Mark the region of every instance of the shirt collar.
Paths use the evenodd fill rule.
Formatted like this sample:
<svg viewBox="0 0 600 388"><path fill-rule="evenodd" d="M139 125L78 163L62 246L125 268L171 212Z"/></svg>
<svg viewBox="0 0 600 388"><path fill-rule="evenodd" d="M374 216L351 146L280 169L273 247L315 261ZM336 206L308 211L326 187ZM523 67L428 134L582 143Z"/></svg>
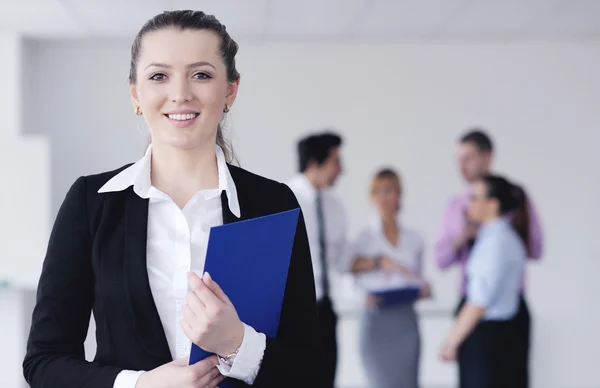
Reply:
<svg viewBox="0 0 600 388"><path fill-rule="evenodd" d="M379 215L375 215L371 220L369 224L370 229L374 232L377 233L384 233L383 223L382 219ZM401 229L400 216L399 218L399 214L396 218L396 222L398 226L399 229Z"/></svg>
<svg viewBox="0 0 600 388"><path fill-rule="evenodd" d="M316 200L318 191L312 184L306 176L306 175L301 173L296 176L293 180L293 184L299 189L301 190L305 197L311 201Z"/></svg>
<svg viewBox="0 0 600 388"><path fill-rule="evenodd" d="M462 194L459 196L462 200L467 201L470 199L472 191L472 184L468 184Z"/></svg>
<svg viewBox="0 0 600 388"><path fill-rule="evenodd" d="M122 191L132 186L135 193L142 198L147 199L152 188L150 171L151 167L151 162L152 146L150 143L144 155L140 160L128 167L112 178L98 190L98 193L102 193ZM237 218L241 218L241 210L239 204L236 187L226 162L224 154L221 148L217 144L216 149L216 153L218 172L218 193L225 191L227 195L229 209Z"/></svg>
<svg viewBox="0 0 600 388"><path fill-rule="evenodd" d="M510 221L509 221L504 217L500 217L496 219L482 224L478 233L478 236L483 236L485 235L491 231L508 227L510 227Z"/></svg>

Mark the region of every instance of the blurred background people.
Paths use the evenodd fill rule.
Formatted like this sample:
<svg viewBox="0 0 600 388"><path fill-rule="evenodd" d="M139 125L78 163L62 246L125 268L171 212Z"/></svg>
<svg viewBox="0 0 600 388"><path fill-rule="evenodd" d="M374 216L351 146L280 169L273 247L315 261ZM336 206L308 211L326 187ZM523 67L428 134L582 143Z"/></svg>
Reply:
<svg viewBox="0 0 600 388"><path fill-rule="evenodd" d="M521 277L527 254L529 231L527 200L522 189L509 183L504 177L488 175L476 179L472 187L468 211L469 218L481 226L466 265L467 284L465 302L460 306L456 321L441 351L441 357L448 361L458 359L460 388L524 388L527 384L525 359L521 354L525 349L523 342L527 339L521 334L517 315L521 298L520 291ZM513 212L511 220L505 216Z"/></svg>
<svg viewBox="0 0 600 388"><path fill-rule="evenodd" d="M313 265L317 301L321 332L325 356L326 387L333 387L336 375L338 355L337 348L337 323L338 319L332 299L331 290L331 270L343 270L348 265L344 255L347 250L346 229L346 218L342 204L333 193L331 189L342 172L341 154L342 140L341 135L328 131L309 135L299 140L297 146L300 173L287 183L295 194L301 206L305 219Z"/></svg>
<svg viewBox="0 0 600 388"><path fill-rule="evenodd" d="M493 161L494 149L492 141L488 135L481 130L476 129L466 133L460 138L457 148L457 158L459 170L468 187L467 191L458 195L451 200L444 213L438 239L435 245L434 255L439 269L445 269L456 264L461 265L462 275L459 306L464 303L466 278L465 273L465 267L470 252L478 234L479 222L468 217L467 210L470 186L481 177L489 173ZM532 202L529 198L526 203L528 222L527 257L534 260L542 258L542 233L538 215ZM523 349L518 353L518 357L524 357L523 363L527 364L529 359L530 337L531 326L529 309L524 294L524 272L521 277L519 305L517 320L520 334L523 338L522 344ZM512 217L516 214L507 213L507 217ZM528 367L522 372L528 374Z"/></svg>
<svg viewBox="0 0 600 388"><path fill-rule="evenodd" d="M398 174L390 169L383 169L375 174L371 186L371 199L377 210L377 216L359 234L354 243L352 269L358 279L368 280L369 287L382 288L400 278L400 284L409 284L417 282L421 279L422 258L424 251L424 242L420 233L404 226L399 217L401 208L403 188ZM360 336L360 353L370 387L387 388L419 388L420 335L417 315L411 302L394 305L379 306L379 300L372 294L367 294L367 307L362 317ZM426 297L430 295L429 284L424 284L421 296Z"/></svg>
<svg viewBox="0 0 600 388"><path fill-rule="evenodd" d="M600 240L596 238L598 185L600 126L600 2L586 0L524 1L440 1L434 6L420 0L356 2L326 0L315 2L261 1L257 2L105 1L49 0L41 7L28 7L29 2L0 4L0 78L3 98L0 107L0 164L7 189L3 191L0 227L0 388L27 388L21 365L38 283L53 223L69 188L77 178L141 159L148 143L149 126L129 109L125 84L131 45L140 23L165 10L191 7L219 16L229 33L244 42L236 57L236 66L243 69L239 96L223 123L224 137L234 142L233 162L282 183L297 171L296 143L309 128L342 127L344 174L334 187L346 211L348 233L354 235L365 227L372 208L365 196L373 173L384 163L401 167L408 189L402 221L419 231L426 243L423 269L435 287L435 300L418 303L422 347L419 382L423 388L457 388L458 364L441 362L438 349L455 318L462 261L458 259L441 271L436 264L436 244L444 210L450 199L463 196L448 241L449 256L460 255L451 246L466 225L467 190L453 155L466 128L475 121L489 127L494 146L493 174L504 173L523 184L543 224L543 243L538 251L532 238L531 257L543 251L543 265L526 265L525 297L533 315L530 372L530 388L598 387L596 331L600 324L600 311L589 307L597 304ZM329 266L337 324L338 357L336 380L337 388L368 388L358 349L364 300L352 274L338 277ZM85 343L85 360L92 362L98 353L96 334L106 330L92 319ZM215 84L215 71L199 76L193 71L194 83Z"/></svg>

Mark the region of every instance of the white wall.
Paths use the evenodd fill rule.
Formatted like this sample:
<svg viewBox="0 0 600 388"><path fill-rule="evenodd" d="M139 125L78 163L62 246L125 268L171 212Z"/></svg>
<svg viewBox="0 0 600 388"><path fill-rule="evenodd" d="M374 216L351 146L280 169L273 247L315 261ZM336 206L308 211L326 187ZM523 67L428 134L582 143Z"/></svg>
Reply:
<svg viewBox="0 0 600 388"><path fill-rule="evenodd" d="M442 273L434 268L431 252L443 208L450 196L464 189L456 173L453 153L455 140L464 128L479 124L491 130L498 148L497 170L525 183L541 214L547 244L543 262L529 266L528 293L534 321L533 362L534 387L600 387L600 378L594 369L600 357L600 310L597 306L600 245L595 235L599 213L595 198L600 197L598 144L600 140L600 42L578 43L373 45L293 44L251 45L242 43L238 64L242 77L240 93L231 115L234 145L243 167L276 179L285 180L296 170L294 140L309 129L332 125L345 136L345 174L339 183L353 232L370 216L366 187L375 168L389 164L401 170L406 188L404 222L422 231L430 247L425 271L435 287L435 305L450 309L456 301L457 272ZM68 188L78 175L111 169L140 157L146 145L142 121L135 117L126 92L129 41L43 42L29 43L25 54L29 72L24 85L30 90L25 132L48 134L51 144L52 216ZM427 364L423 373L428 384L453 383L453 369L436 361L437 346L451 320L424 325ZM352 354L343 360L341 382L360 384L363 376ZM356 322L349 322L341 331L344 348L353 349L356 343Z"/></svg>
<svg viewBox="0 0 600 388"><path fill-rule="evenodd" d="M19 36L0 34L0 51L2 55L0 62L0 143L0 174L3 183L0 201L0 279L8 281L17 286L35 284L40 272L39 257L43 254L48 233L49 213L49 168L47 168L48 149L46 139L35 137L25 138L21 136L23 107L22 100L22 71L23 43ZM26 335L26 326L22 324L24 319L23 309L29 306L22 304L21 293L12 289L0 290L0 386L9 388L17 387L22 378L21 363L25 348L21 340Z"/></svg>
<svg viewBox="0 0 600 388"><path fill-rule="evenodd" d="M48 195L50 171L47 164L49 147L45 138L36 136L25 137L21 135L23 116L35 111L37 107L29 105L22 100L22 77L25 77L22 70L23 58L23 42L18 36L0 34L0 50L2 57L0 64L0 85L2 85L0 96L0 136L2 148L0 155L0 174L4 182L0 211L3 220L0 224L0 277L18 284L33 284L39 275L39 262L30 259L43 255L45 243L48 235L49 211L50 200Z"/></svg>

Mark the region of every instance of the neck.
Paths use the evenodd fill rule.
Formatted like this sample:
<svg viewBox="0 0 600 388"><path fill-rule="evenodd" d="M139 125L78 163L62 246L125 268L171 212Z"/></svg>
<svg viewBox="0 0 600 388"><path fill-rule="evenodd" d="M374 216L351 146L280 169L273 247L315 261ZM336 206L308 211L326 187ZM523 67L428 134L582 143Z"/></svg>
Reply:
<svg viewBox="0 0 600 388"><path fill-rule="evenodd" d="M218 173L215 143L209 143L192 149L184 150L158 144L153 144L151 166L151 179L153 186L167 194L178 204L185 204L194 195L201 190L218 188Z"/></svg>
<svg viewBox="0 0 600 388"><path fill-rule="evenodd" d="M323 188L319 183L319 181L317 176L318 175L313 172L309 170L308 170L303 173L304 175L313 187L317 190L319 190Z"/></svg>
<svg viewBox="0 0 600 388"><path fill-rule="evenodd" d="M501 217L497 215L492 215L494 216L487 217L483 222L483 224L489 224L494 222L495 221L499 220Z"/></svg>
<svg viewBox="0 0 600 388"><path fill-rule="evenodd" d="M467 183L469 186L483 177L487 175L489 175L489 170L485 170L481 172L476 176L472 179L471 180L467 180Z"/></svg>
<svg viewBox="0 0 600 388"><path fill-rule="evenodd" d="M396 229L397 227L396 215L394 214L382 214L381 217L384 230Z"/></svg>

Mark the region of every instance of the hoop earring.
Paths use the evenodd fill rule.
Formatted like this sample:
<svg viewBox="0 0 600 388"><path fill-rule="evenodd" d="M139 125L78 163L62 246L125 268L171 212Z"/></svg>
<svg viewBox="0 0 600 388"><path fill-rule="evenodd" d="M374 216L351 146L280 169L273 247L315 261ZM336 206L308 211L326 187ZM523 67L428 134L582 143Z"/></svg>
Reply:
<svg viewBox="0 0 600 388"><path fill-rule="evenodd" d="M230 110L230 106L227 104L226 103L223 111L224 113L228 113Z"/></svg>
<svg viewBox="0 0 600 388"><path fill-rule="evenodd" d="M140 107L138 105L135 109L136 116L137 115L142 115L142 112Z"/></svg>

